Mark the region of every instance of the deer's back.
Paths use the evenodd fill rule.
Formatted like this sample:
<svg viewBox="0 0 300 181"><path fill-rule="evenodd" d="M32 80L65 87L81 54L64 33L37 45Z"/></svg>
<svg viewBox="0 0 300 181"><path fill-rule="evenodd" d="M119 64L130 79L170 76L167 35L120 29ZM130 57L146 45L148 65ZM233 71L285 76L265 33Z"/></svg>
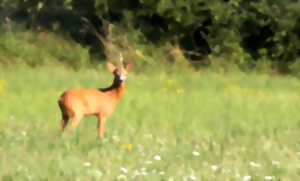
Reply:
<svg viewBox="0 0 300 181"><path fill-rule="evenodd" d="M67 91L62 94L59 100L59 102L69 115L78 114L88 115L95 114L99 114L99 113L107 116L111 114L113 111L116 104L118 100L117 100L112 92L103 92L99 90L95 89L72 89Z"/></svg>

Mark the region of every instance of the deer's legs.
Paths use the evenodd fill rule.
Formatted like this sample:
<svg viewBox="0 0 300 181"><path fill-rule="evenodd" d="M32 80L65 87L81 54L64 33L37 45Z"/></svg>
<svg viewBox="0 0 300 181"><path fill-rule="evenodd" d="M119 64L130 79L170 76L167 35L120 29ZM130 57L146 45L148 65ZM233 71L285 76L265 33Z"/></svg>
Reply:
<svg viewBox="0 0 300 181"><path fill-rule="evenodd" d="M69 119L69 116L65 114L63 114L62 117L61 124L59 129L61 132L64 131L65 128L68 123Z"/></svg>
<svg viewBox="0 0 300 181"><path fill-rule="evenodd" d="M72 123L71 124L68 128L69 131L72 132L72 130L76 128L83 116L84 115L76 114L75 114L72 119Z"/></svg>
<svg viewBox="0 0 300 181"><path fill-rule="evenodd" d="M98 129L97 127L98 131L98 136L102 138L104 137L104 125L106 121L107 118L105 116L101 116L99 113L98 118Z"/></svg>

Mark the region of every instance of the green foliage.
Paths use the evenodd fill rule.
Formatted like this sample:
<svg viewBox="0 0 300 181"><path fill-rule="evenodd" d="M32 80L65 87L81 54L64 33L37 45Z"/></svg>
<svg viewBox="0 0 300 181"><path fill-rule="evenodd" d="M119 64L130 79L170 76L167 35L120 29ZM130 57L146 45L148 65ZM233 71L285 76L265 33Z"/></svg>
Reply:
<svg viewBox="0 0 300 181"><path fill-rule="evenodd" d="M249 1L243 0L213 0L209 1L199 0L188 1L184 0L141 0L137 1L125 0L90 0L86 1L76 0L61 1L57 0L42 0L10 1L4 0L0 4L5 11L5 18L10 17L18 23L25 22L32 29L49 29L58 32L68 32L75 40L83 45L99 47L99 43L92 43L90 33L85 33L80 18L85 17L91 20L103 37L113 42L109 46L100 44L101 58L116 59L117 52L127 52L129 58L135 58L141 65L145 62L151 62L149 57L151 53L144 53L149 51L162 52L157 49L168 49L173 48L187 59L194 61L206 61L208 55L215 57L225 55L228 59L244 69L255 68L251 65L261 65L257 61L270 61L269 65L274 67L273 64L289 67L290 62L295 61L299 55L300 37L299 33L300 29L299 18L300 2L292 0L283 1L277 0ZM158 53L159 55L151 60L159 63L167 62L168 54ZM142 52L142 56L134 54L134 52ZM19 52L21 47L17 47Z"/></svg>
<svg viewBox="0 0 300 181"><path fill-rule="evenodd" d="M88 49L82 47L78 44L73 41L62 36L58 35L54 33L44 32L8 32L3 34L0 38L0 63L5 64L20 64L34 66L38 66L50 64L55 64L60 62L64 62L76 68L83 66L88 64L89 60L89 56Z"/></svg>
<svg viewBox="0 0 300 181"><path fill-rule="evenodd" d="M268 59L275 62L278 61L284 62L293 61L298 55L299 39L298 35L299 3L296 1L254 1L235 0L225 1L221 0L207 1L198 0L196 1L187 1L181 0L175 1L169 0L147 1L140 1L136 2L130 1L113 1L96 1L95 12L120 26L129 29L133 27L143 34L145 42L140 39L136 41L140 44L146 44L151 42L158 46L173 44L179 44L181 49L202 53L204 48L210 50L213 55L233 54L230 58L240 67L245 67L250 64L255 66L255 63L248 63L254 60L258 61ZM209 54L209 51L204 51L204 54ZM202 56L196 56L196 60Z"/></svg>
<svg viewBox="0 0 300 181"><path fill-rule="evenodd" d="M299 72L300 68L300 60L298 57L295 61L289 64L289 69L291 70L292 74L298 76L296 77L300 77L300 70Z"/></svg>

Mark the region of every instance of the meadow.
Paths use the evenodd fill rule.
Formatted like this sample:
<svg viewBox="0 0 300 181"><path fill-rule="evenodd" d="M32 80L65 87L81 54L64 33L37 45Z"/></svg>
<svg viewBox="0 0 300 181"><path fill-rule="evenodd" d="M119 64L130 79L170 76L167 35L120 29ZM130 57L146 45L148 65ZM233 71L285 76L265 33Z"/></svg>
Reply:
<svg viewBox="0 0 300 181"><path fill-rule="evenodd" d="M113 76L105 68L74 70L58 66L34 68L8 66L0 69L0 179L5 181L16 180L121 180L159 180L163 181L182 180L270 180L295 181L300 179L300 80L294 77L265 74L236 72L226 73L217 73L209 70L191 71L133 71L128 77L125 93L114 112L105 125L105 140L98 139L96 130L97 122L95 117L85 117L73 133L65 132L61 134L58 130L60 119L60 113L57 102L60 93L70 88L98 88L110 86Z"/></svg>

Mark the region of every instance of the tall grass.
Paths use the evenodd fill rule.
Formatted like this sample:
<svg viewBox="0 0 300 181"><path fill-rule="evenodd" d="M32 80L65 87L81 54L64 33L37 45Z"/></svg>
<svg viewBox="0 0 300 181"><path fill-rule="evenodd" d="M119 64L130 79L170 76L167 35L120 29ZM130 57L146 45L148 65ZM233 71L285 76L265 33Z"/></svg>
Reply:
<svg viewBox="0 0 300 181"><path fill-rule="evenodd" d="M96 88L109 86L113 76L104 69L85 69L77 71L57 67L33 69L18 67L9 67L0 71L0 179L5 180L248 180L299 180L299 154L300 122L299 118L300 100L300 81L295 78L252 73L247 75L239 72L222 74L209 71L191 72L150 72L129 74L126 91L115 111L106 123L105 140L99 140L96 135L96 117L85 117L73 133L58 133L60 114L57 104L58 97L65 90L71 88Z"/></svg>
<svg viewBox="0 0 300 181"><path fill-rule="evenodd" d="M80 45L66 36L59 35L52 32L41 32L25 31L23 32L17 31L15 32L0 32L2 34L0 37L0 63L7 65L28 65L32 67L61 64L62 63L73 67L78 69L83 66L88 64L90 60L89 57L88 47L85 48Z"/></svg>

